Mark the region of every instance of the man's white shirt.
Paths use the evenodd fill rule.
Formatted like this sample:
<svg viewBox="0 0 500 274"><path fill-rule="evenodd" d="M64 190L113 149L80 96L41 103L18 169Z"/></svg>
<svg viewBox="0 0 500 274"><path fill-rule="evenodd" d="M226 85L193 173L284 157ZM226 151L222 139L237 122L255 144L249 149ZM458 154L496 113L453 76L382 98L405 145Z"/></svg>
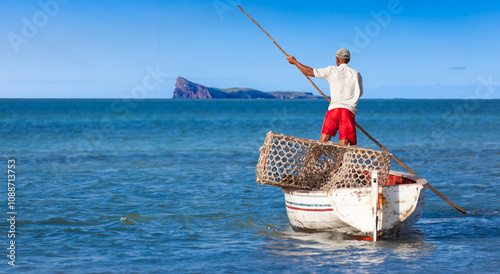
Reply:
<svg viewBox="0 0 500 274"><path fill-rule="evenodd" d="M336 108L344 108L349 110L355 115L357 111L357 104L360 97L362 96L363 92L362 78L359 72L353 69L348 64L341 64L338 66L331 66L324 68L313 69L314 73L314 76L325 80L329 83L330 89L330 94L331 102L328 109L329 110Z"/></svg>

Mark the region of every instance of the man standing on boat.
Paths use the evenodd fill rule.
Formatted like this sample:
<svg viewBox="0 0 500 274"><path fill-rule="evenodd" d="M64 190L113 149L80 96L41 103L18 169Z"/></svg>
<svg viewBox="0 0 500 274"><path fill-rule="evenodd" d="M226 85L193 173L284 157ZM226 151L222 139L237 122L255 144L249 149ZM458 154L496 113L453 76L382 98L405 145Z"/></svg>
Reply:
<svg viewBox="0 0 500 274"><path fill-rule="evenodd" d="M324 68L313 69L300 63L292 56L287 56L289 63L295 65L305 74L312 77L317 77L325 80L329 83L331 102L324 120L320 140L322 142L328 142L339 130L339 145L357 145L355 115L357 111L356 107L359 99L363 93L362 78L359 72L351 68L348 64L350 60L350 52L344 48L338 50L335 57L337 66L331 66Z"/></svg>

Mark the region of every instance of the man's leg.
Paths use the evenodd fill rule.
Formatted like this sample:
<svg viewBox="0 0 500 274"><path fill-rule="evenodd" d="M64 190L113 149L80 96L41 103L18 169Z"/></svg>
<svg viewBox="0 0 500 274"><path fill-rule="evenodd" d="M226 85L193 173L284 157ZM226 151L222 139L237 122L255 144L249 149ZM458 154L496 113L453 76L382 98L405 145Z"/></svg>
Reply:
<svg viewBox="0 0 500 274"><path fill-rule="evenodd" d="M339 139L339 144L342 145L346 146L350 143L349 140L350 139L341 139L340 141Z"/></svg>
<svg viewBox="0 0 500 274"><path fill-rule="evenodd" d="M327 142L331 139L331 135L323 134L322 133L319 141L322 142ZM349 139L342 139L340 140L339 141L339 145L343 145L347 146L349 143Z"/></svg>
<svg viewBox="0 0 500 274"><path fill-rule="evenodd" d="M356 145L357 141L356 140L356 127L355 118L354 114L350 111L346 109L341 109L341 121L339 125L339 141L340 145L346 145L350 144L352 145Z"/></svg>
<svg viewBox="0 0 500 274"><path fill-rule="evenodd" d="M319 141L322 142L327 142L331 139L331 135L324 134L322 133Z"/></svg>

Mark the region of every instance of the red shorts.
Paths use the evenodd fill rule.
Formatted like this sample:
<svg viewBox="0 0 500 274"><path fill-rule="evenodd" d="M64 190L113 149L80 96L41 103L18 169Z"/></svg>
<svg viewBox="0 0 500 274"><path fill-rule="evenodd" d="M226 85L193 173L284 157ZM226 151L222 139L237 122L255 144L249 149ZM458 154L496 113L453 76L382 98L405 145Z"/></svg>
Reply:
<svg viewBox="0 0 500 274"><path fill-rule="evenodd" d="M342 108L334 108L336 109L329 110L326 114L321 133L328 135L335 136L337 131L339 131L339 140L348 139L351 145L357 145L355 116L350 110Z"/></svg>

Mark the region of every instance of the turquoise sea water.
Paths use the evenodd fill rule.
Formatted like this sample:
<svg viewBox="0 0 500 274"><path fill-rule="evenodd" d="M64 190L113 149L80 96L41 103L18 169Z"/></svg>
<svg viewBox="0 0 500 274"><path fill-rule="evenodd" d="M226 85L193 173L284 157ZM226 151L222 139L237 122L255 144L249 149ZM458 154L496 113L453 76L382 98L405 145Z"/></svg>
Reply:
<svg viewBox="0 0 500 274"><path fill-rule="evenodd" d="M145 101L105 100L0 100L0 154L5 180L1 192L3 217L0 221L0 271L53 272L122 272L153 273L176 272L422 272L498 272L500 268L500 111L500 100L361 100L356 121L389 150L450 199L470 213L464 216L427 189L424 215L411 231L396 238L375 243L345 239L340 235L325 233L310 234L291 230L280 188L255 185L255 167L266 132L271 131L318 140L327 104L325 100L151 100ZM15 158L16 183L16 268L8 265L8 217L7 162ZM376 145L358 131L358 145L376 149ZM404 170L394 163L393 169Z"/></svg>

